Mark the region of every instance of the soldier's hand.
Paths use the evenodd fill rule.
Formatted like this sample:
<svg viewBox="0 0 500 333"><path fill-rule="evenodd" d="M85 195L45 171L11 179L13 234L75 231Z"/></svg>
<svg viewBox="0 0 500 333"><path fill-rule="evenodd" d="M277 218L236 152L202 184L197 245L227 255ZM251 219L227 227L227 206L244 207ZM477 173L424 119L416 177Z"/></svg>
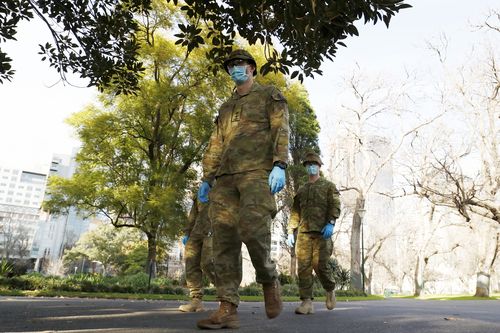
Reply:
<svg viewBox="0 0 500 333"><path fill-rule="evenodd" d="M323 227L322 231L321 232L324 239L327 239L331 237L333 233L334 225L329 223Z"/></svg>
<svg viewBox="0 0 500 333"><path fill-rule="evenodd" d="M199 190L198 191L198 199L203 203L208 203L209 199L208 196L209 190L210 192L211 187L208 182L204 181L200 186Z"/></svg>
<svg viewBox="0 0 500 333"><path fill-rule="evenodd" d="M274 166L269 176L268 180L271 192L273 195L278 192L282 190L285 184L285 170L277 166Z"/></svg>

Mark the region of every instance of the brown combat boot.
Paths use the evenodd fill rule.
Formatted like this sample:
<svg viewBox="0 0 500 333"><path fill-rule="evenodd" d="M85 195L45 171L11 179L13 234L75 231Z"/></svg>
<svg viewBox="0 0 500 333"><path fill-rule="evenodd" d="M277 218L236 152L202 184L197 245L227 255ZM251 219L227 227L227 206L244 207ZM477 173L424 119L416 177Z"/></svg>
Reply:
<svg viewBox="0 0 500 333"><path fill-rule="evenodd" d="M331 291L327 291L326 294L326 306L328 310L332 310L334 309L336 304L336 300L335 291L333 290Z"/></svg>
<svg viewBox="0 0 500 333"><path fill-rule="evenodd" d="M277 317L281 313L282 309L282 302L280 293L281 291L279 280L275 280L271 283L263 284L264 299L265 303L265 308L267 317L271 319Z"/></svg>
<svg viewBox="0 0 500 333"><path fill-rule="evenodd" d="M312 314L314 313L314 309L313 304L311 299L307 298L308 299L303 299L303 300L300 306L295 309L295 313L298 314Z"/></svg>
<svg viewBox="0 0 500 333"><path fill-rule="evenodd" d="M221 301L220 305L218 310L212 314L211 314L209 318L200 320L197 322L197 326L202 329L211 329L234 328L239 328L239 320L237 314L237 307L236 305L226 301Z"/></svg>
<svg viewBox="0 0 500 333"><path fill-rule="evenodd" d="M188 304L184 304L180 306L179 305L179 310L183 312L197 312L204 311L202 300L199 298L193 298Z"/></svg>

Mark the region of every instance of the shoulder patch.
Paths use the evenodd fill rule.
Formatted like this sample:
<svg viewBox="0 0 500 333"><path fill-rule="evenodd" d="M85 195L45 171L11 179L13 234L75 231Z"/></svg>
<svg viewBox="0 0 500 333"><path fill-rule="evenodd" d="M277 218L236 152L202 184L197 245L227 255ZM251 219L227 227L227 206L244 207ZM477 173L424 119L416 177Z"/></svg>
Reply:
<svg viewBox="0 0 500 333"><path fill-rule="evenodd" d="M272 97L275 101L286 101L286 99L282 93L276 88L274 89L273 90L271 95Z"/></svg>

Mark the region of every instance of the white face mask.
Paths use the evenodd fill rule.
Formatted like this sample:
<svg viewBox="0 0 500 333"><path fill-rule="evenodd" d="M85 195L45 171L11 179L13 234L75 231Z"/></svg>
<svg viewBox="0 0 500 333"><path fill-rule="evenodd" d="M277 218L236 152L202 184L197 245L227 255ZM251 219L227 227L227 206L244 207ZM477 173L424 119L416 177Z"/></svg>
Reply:
<svg viewBox="0 0 500 333"><path fill-rule="evenodd" d="M306 166L307 171L308 175L315 175L319 174L319 166L315 164L310 164Z"/></svg>

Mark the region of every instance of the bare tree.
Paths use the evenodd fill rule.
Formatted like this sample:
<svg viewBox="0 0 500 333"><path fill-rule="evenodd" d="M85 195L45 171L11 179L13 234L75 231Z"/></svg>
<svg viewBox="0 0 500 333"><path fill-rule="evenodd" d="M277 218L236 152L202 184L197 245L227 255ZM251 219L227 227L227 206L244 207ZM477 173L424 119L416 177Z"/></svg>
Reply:
<svg viewBox="0 0 500 333"><path fill-rule="evenodd" d="M409 74L403 83L390 83L379 78L373 79L360 74L361 69L359 68L345 83L348 101L341 105L340 117L337 130L339 134L332 148L333 153L329 171L331 176L339 186L343 199L343 204L352 211L352 220L350 250L351 286L355 289L364 289L362 285L360 242L361 242L361 222L360 211L364 212L369 205L365 205L372 195L381 192L392 192L392 179L386 181L391 184L384 184L383 176L392 177L392 162L405 141L414 137L420 129L430 124L444 113L433 115L423 120L419 120L416 114L412 113L409 106L413 103L407 92L416 79ZM412 119L412 121L403 121L403 116Z"/></svg>
<svg viewBox="0 0 500 333"><path fill-rule="evenodd" d="M418 140L430 142L434 140L434 144L428 144L429 149L419 165L413 168L413 175L409 181L415 193L426 199L434 205L447 207L461 215L474 231L475 225L483 221L489 222L490 226L480 228L492 229L490 233L471 232L472 236L483 237L476 241L487 244L478 261L476 270L478 278L476 292L476 296L487 296L489 292L490 277L494 272L494 268L497 261L500 218L500 153L499 149L500 131L500 80L498 52L494 47L480 48L486 52L478 57L476 61L470 61L465 65L451 71L455 76L455 85L443 93L443 106L453 112L456 117L453 121L455 137L441 137L437 146L435 137L425 138L421 136ZM500 19L500 14L489 15L483 28L499 33L500 23L493 24L492 18ZM440 50L436 46L433 51ZM437 56L442 59L440 52ZM445 67L446 62L442 62ZM442 132L442 128L437 129Z"/></svg>

